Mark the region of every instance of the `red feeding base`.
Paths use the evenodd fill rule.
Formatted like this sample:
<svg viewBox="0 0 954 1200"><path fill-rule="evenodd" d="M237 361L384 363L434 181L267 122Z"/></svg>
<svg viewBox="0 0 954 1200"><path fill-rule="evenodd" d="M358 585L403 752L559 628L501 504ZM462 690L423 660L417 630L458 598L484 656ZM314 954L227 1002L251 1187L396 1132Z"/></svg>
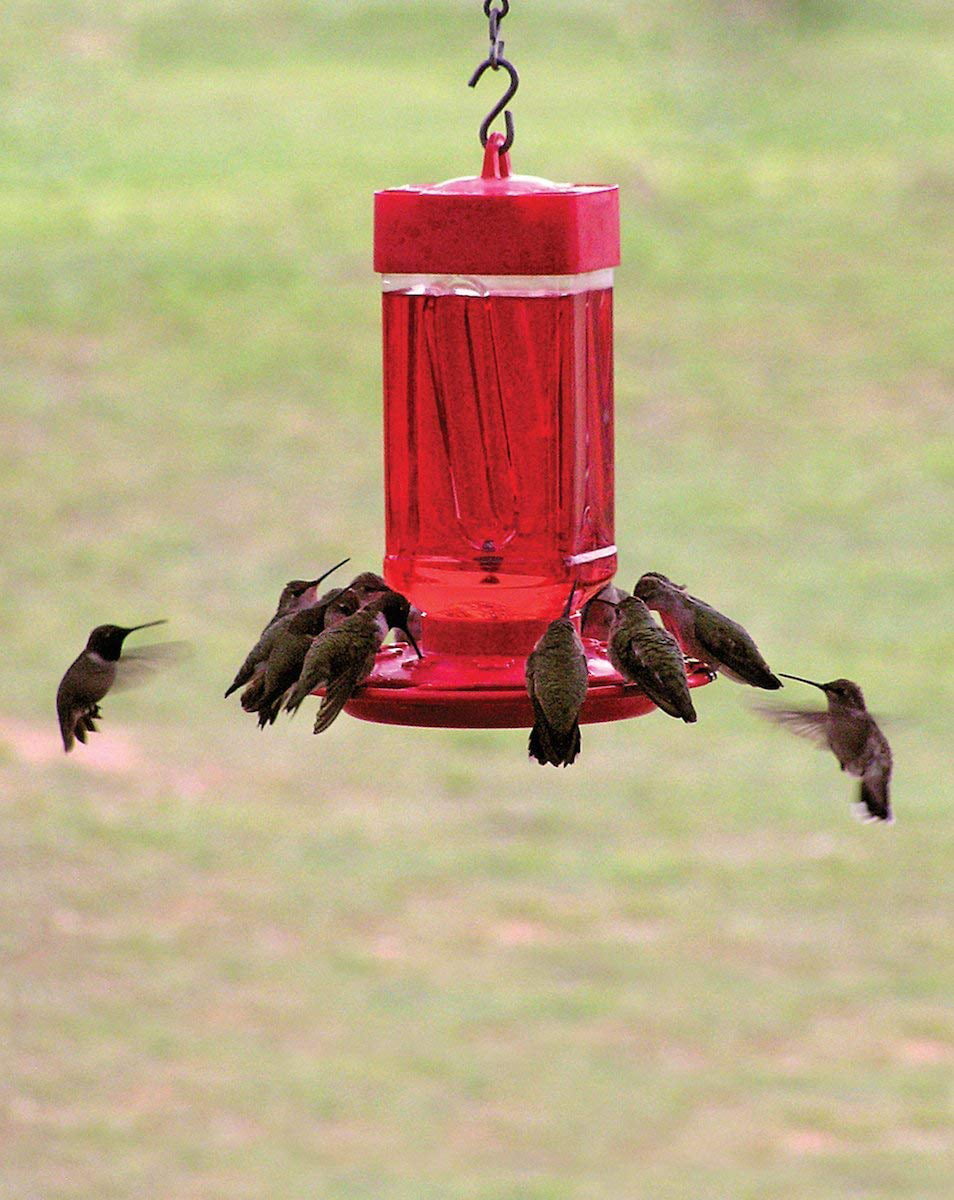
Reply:
<svg viewBox="0 0 954 1200"><path fill-rule="evenodd" d="M486 656L472 657L444 654L426 655L421 661L405 644L382 649L370 680L344 709L352 716L367 721L405 726L459 728L531 728L534 718L524 679L525 657ZM590 639L584 639L589 678L588 694L580 716L581 724L600 723L625 719L650 713L656 706L635 686L624 681L606 658L604 647ZM694 688L710 682L713 676L706 668L696 664L688 673L689 687Z"/></svg>

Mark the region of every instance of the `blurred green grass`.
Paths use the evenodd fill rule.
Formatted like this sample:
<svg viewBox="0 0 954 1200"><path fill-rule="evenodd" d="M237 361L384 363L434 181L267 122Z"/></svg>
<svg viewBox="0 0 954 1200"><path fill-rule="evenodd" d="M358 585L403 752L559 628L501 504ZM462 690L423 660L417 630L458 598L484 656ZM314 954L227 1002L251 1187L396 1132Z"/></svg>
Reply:
<svg viewBox="0 0 954 1200"><path fill-rule="evenodd" d="M951 1046L949 726L951 429L952 19L945 3L515 1L504 31L520 72L515 170L621 184L625 260L617 278L618 535L624 583L647 566L664 570L746 622L781 670L859 678L895 743L897 826L876 830L850 820L851 786L829 759L759 723L742 690L722 682L698 694L701 722L690 731L662 718L584 730L584 758L568 773L530 769L521 732L410 732L343 721L318 741L299 723L262 736L218 697L284 578L348 553L374 567L382 550L378 294L369 256L372 190L477 171L476 127L495 90L464 86L487 44L479 2L454 4L11 0L0 13L0 324L3 661L0 665L0 927L5 1035L0 1038L0 1180L10 1196L227 1198L314 1195L381 1200L572 1200L801 1197L928 1200L949 1195ZM57 754L51 705L57 679L93 623L160 617L197 642L196 659L152 689L109 701L97 756Z"/></svg>

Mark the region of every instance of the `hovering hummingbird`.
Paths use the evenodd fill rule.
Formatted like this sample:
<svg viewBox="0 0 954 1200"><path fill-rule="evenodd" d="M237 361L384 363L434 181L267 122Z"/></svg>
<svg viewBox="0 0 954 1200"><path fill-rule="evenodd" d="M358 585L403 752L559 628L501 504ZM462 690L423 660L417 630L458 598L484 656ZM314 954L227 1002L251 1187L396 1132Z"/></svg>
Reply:
<svg viewBox="0 0 954 1200"><path fill-rule="evenodd" d="M318 710L314 727L315 734L326 730L373 669L376 655L389 631L396 628L403 631L420 659L421 653L413 636L407 627L411 607L405 596L390 590L376 596L336 627L328 629L315 639L307 653L297 682L288 697L285 708L293 714L308 695L324 684L325 693Z"/></svg>
<svg viewBox="0 0 954 1200"><path fill-rule="evenodd" d="M332 627L358 611L358 599L347 589L333 589L328 598L322 598L322 602L291 616L288 621L277 624L263 667L252 679L241 696L241 704L245 711L258 713L260 728L273 724L280 710L286 694L299 678L306 656L314 640L327 628Z"/></svg>
<svg viewBox="0 0 954 1200"><path fill-rule="evenodd" d="M71 751L76 739L85 745L87 733L96 731L95 721L101 717L99 703L117 682L131 684L149 672L165 647L142 648L120 662L125 638L135 631L165 623L164 619L129 627L122 627L109 624L96 627L90 632L85 648L68 668L59 684L56 697L56 708L65 752ZM182 643L167 643L169 649L182 649Z"/></svg>
<svg viewBox="0 0 954 1200"><path fill-rule="evenodd" d="M760 708L759 713L789 728L797 735L812 740L822 749L830 749L839 761L842 770L861 779L860 800L870 818L885 821L893 821L889 795L889 785L892 768L892 756L889 744L876 722L867 709L862 691L857 683L843 678L821 683L780 672L783 678L803 682L824 691L827 701L827 711L794 709L790 710Z"/></svg>
<svg viewBox="0 0 954 1200"><path fill-rule="evenodd" d="M692 724L697 720L688 685L684 657L677 640L654 621L646 604L636 596L626 596L616 604L608 645L610 662L624 678L637 685L656 706L668 715Z"/></svg>
<svg viewBox="0 0 954 1200"><path fill-rule="evenodd" d="M613 620L613 608L629 594L612 584L607 584L583 606L581 621L581 635L604 643L608 641Z"/></svg>
<svg viewBox="0 0 954 1200"><path fill-rule="evenodd" d="M325 578L351 560L346 558L312 581L295 580L289 581L282 590L275 613L262 630L258 640L250 651L231 684L224 694L225 698L251 680L257 669L263 665L273 645L277 626L286 622L299 611L322 603L328 596L317 599L317 587Z"/></svg>
<svg viewBox="0 0 954 1200"><path fill-rule="evenodd" d="M649 572L641 576L634 589L634 595L660 614L665 627L676 639L685 654L702 662L737 682L771 690L783 687L777 676L773 674L752 638L743 627L659 573Z"/></svg>
<svg viewBox="0 0 954 1200"><path fill-rule="evenodd" d="M542 765L567 766L574 762L581 748L579 715L587 693L588 673L582 642L573 625L570 613L577 586L575 581L562 614L548 625L526 660L525 674L527 691L531 701L535 720L529 736L528 754Z"/></svg>

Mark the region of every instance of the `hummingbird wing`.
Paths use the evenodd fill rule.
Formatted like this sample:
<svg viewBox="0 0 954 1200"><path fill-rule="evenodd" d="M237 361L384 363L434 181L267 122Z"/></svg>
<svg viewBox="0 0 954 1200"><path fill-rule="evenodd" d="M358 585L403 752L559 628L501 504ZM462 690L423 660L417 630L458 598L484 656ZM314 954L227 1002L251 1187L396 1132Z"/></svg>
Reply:
<svg viewBox="0 0 954 1200"><path fill-rule="evenodd" d="M194 652L192 644L185 641L174 641L141 646L123 654L116 664L116 676L111 691L122 691L142 684L150 679L159 671L187 660Z"/></svg>
<svg viewBox="0 0 954 1200"><path fill-rule="evenodd" d="M247 708L245 696L250 695L250 702L259 716L259 727L263 729L266 724L274 724L282 704L290 690L294 688L302 672L309 652L317 639L308 634L302 634L286 629L276 642L267 658L261 690L253 689L254 679L243 695L243 708Z"/></svg>
<svg viewBox="0 0 954 1200"><path fill-rule="evenodd" d="M282 631L286 629L295 614L290 613L275 617L263 630L258 640L247 655L231 684L224 694L226 698L251 680L259 664L264 664Z"/></svg>
<svg viewBox="0 0 954 1200"><path fill-rule="evenodd" d="M771 690L781 688L781 682L772 672L751 636L742 626L700 601L694 600L692 606L695 636L708 661L735 681Z"/></svg>
<svg viewBox="0 0 954 1200"><path fill-rule="evenodd" d="M780 709L756 706L755 709L761 716L787 728L793 733L815 743L818 748L828 750L830 749L828 738L828 711L789 709Z"/></svg>
<svg viewBox="0 0 954 1200"><path fill-rule="evenodd" d="M93 661L84 651L68 668L58 686L56 697L56 706L58 721L65 752L71 752L76 740L85 744L87 732L94 731L93 719L100 717L99 703L112 687L115 676L114 663Z"/></svg>
<svg viewBox="0 0 954 1200"><path fill-rule="evenodd" d="M346 664L347 659L343 651L342 635L336 631L341 627L335 627L321 633L312 643L304 657L297 680L289 692L285 705L286 711L295 713L306 697L327 680L334 671L338 663Z"/></svg>
<svg viewBox="0 0 954 1200"><path fill-rule="evenodd" d="M380 646L380 639L371 647L362 653L349 655L351 660L344 670L336 671L327 681L324 696L318 710L313 730L315 734L321 733L329 727L337 717L358 688L371 672L374 666L377 650Z"/></svg>
<svg viewBox="0 0 954 1200"><path fill-rule="evenodd" d="M637 684L653 702L667 715L693 723L697 718L688 688L683 656L676 639L666 631L658 628L644 632L642 637L632 639L631 646Z"/></svg>
<svg viewBox="0 0 954 1200"><path fill-rule="evenodd" d="M264 666L257 672L244 689L240 698L241 708L248 713L257 712L265 694L265 671Z"/></svg>

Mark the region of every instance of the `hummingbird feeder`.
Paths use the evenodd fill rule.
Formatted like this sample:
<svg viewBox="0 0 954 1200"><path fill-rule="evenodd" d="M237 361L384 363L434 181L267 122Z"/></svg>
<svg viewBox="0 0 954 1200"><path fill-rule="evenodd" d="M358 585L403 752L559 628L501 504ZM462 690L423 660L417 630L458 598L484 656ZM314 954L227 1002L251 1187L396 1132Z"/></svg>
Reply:
<svg viewBox="0 0 954 1200"><path fill-rule="evenodd" d="M512 116L506 109L520 81L504 54L498 24L510 7L485 2L491 25L491 52L469 81L473 87L487 69L507 71L511 86L481 125L482 174L434 184L388 188L375 195L374 264L382 279L386 548L383 573L390 586L422 610L422 660L404 643L380 650L372 674L345 708L356 718L400 725L446 727L530 727L534 719L524 680L525 660L549 622L562 612L569 587L576 583L574 612L612 580L618 564L614 537L613 270L620 260L618 189L614 185L560 184L511 172ZM589 688L579 721L591 724L652 712L653 702L612 668L604 644L584 638ZM490 123L503 111L507 135L489 132ZM703 669L689 674L690 687L709 682Z"/></svg>

